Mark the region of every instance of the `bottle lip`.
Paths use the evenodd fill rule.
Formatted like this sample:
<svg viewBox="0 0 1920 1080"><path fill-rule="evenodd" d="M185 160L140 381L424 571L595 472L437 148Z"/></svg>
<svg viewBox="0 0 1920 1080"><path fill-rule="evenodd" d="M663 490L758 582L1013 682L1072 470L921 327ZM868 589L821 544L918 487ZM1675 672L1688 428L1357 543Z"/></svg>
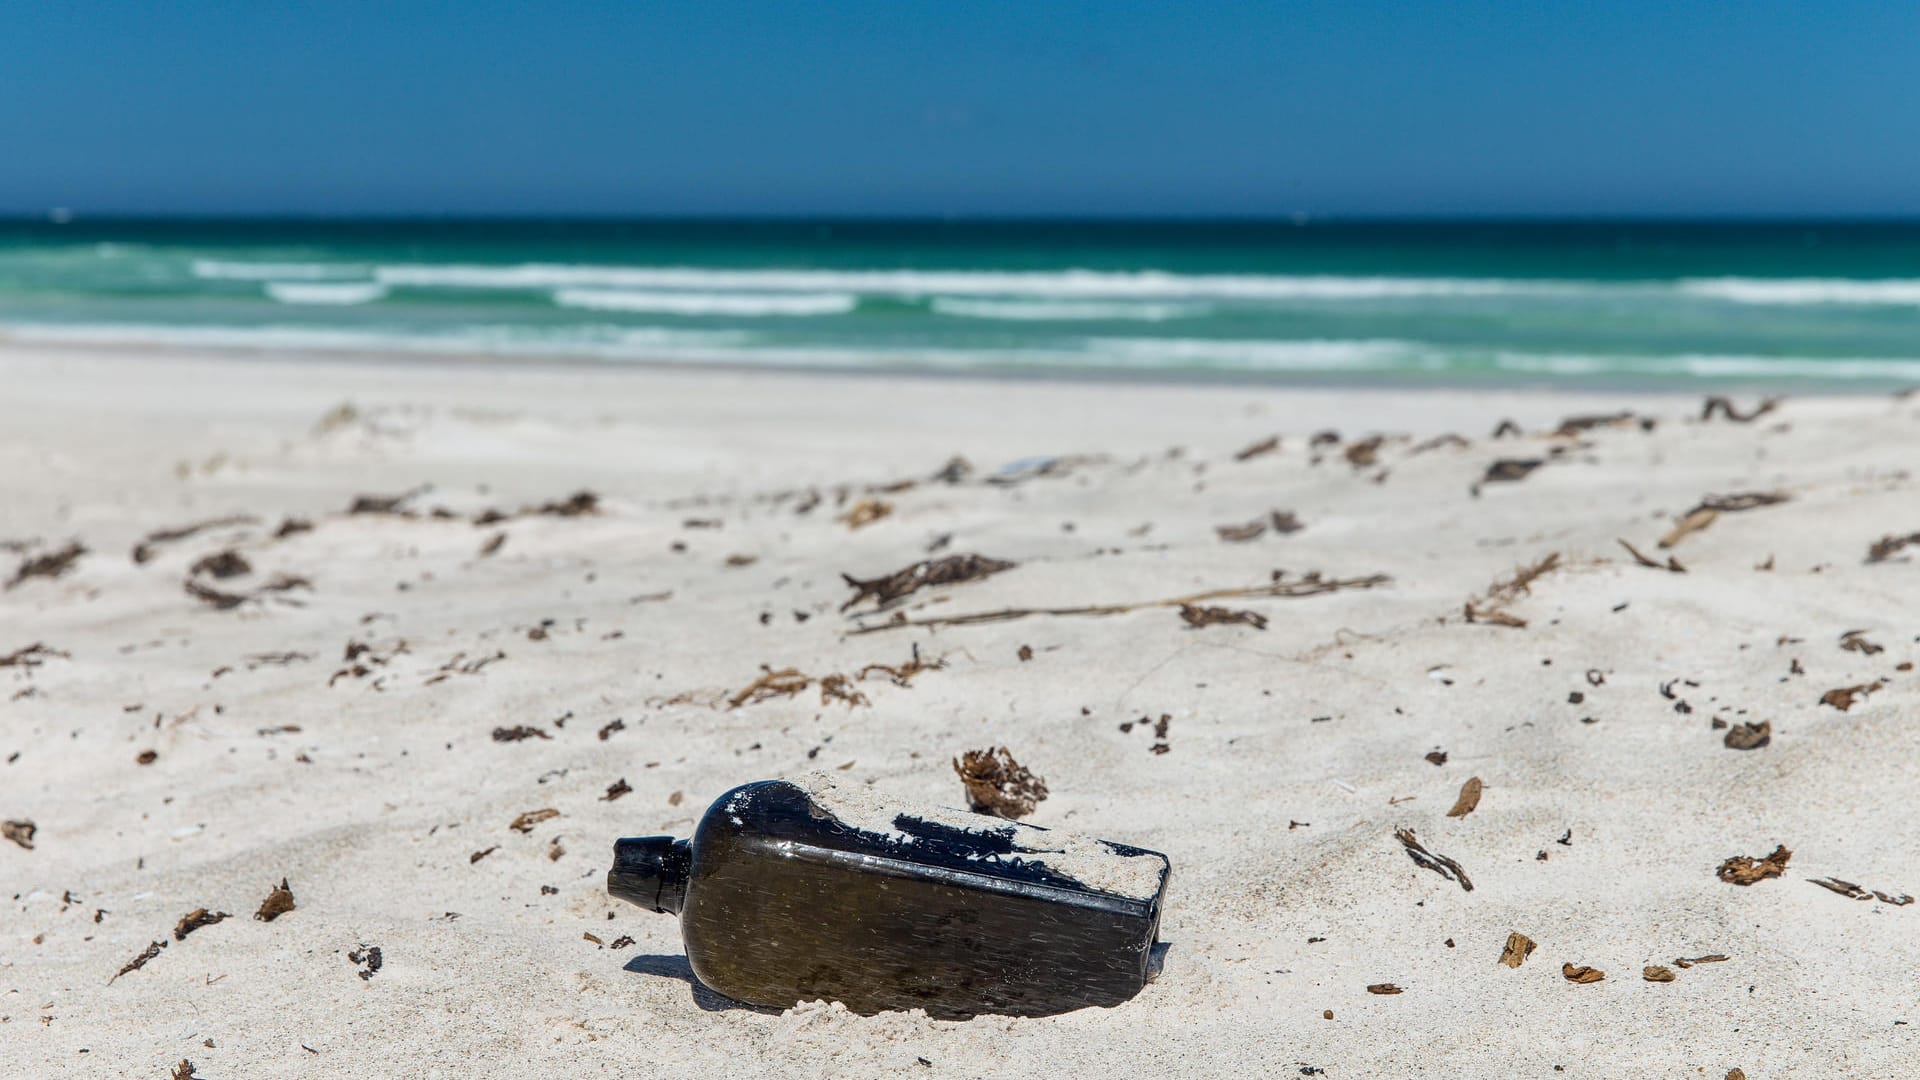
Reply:
<svg viewBox="0 0 1920 1080"><path fill-rule="evenodd" d="M682 909L691 868L691 847L689 842L669 836L623 837L615 842L613 866L608 872L606 888L610 895L654 912L676 914Z"/></svg>

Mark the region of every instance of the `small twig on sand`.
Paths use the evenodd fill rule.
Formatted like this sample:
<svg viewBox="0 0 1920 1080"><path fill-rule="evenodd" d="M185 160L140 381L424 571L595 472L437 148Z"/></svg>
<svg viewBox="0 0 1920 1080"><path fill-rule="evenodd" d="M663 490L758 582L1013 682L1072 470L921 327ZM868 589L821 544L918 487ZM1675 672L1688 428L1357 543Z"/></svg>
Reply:
<svg viewBox="0 0 1920 1080"><path fill-rule="evenodd" d="M1432 852L1422 844L1411 830L1403 827L1396 829L1395 836L1403 845L1409 856L1415 863L1425 869L1431 870L1450 880L1457 881L1465 891L1472 891L1473 886L1466 873L1459 863L1449 857Z"/></svg>

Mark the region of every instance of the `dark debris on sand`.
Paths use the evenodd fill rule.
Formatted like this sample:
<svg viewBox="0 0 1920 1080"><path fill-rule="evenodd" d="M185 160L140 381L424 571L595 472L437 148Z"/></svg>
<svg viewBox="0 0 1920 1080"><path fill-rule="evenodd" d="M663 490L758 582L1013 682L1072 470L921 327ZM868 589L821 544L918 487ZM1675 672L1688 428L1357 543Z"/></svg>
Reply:
<svg viewBox="0 0 1920 1080"><path fill-rule="evenodd" d="M3 587L10 590L33 578L56 579L68 573L82 556L90 550L76 540L61 548L44 554L23 559L12 578Z"/></svg>
<svg viewBox="0 0 1920 1080"><path fill-rule="evenodd" d="M254 917L258 921L271 922L296 908L294 897L287 880L284 876L282 881L272 889L260 906Z"/></svg>
<svg viewBox="0 0 1920 1080"><path fill-rule="evenodd" d="M1743 856L1728 857L1717 869L1716 875L1721 880L1735 885L1748 886L1769 878L1778 878L1782 875L1792 855L1791 851L1782 845L1777 845L1773 852L1762 858Z"/></svg>
<svg viewBox="0 0 1920 1080"><path fill-rule="evenodd" d="M1029 815L1049 794L1044 780L1016 761L1005 747L993 747L986 750L968 751L953 761L954 770L964 784L970 808L975 812L1014 820Z"/></svg>
<svg viewBox="0 0 1920 1080"><path fill-rule="evenodd" d="M1016 567L1017 563L968 552L916 562L890 574L864 580L842 573L844 581L856 590L854 595L839 608L844 612L870 598L875 601L875 610L882 610L921 589L980 580Z"/></svg>

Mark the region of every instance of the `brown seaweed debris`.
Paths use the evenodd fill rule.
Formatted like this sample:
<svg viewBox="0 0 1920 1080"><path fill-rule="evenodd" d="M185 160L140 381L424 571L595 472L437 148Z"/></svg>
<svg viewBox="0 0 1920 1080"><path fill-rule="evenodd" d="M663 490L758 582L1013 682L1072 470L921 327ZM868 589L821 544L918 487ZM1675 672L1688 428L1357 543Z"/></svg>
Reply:
<svg viewBox="0 0 1920 1080"><path fill-rule="evenodd" d="M174 941L181 941L197 929L223 921L231 917L227 912L212 912L203 907L194 910L181 917L173 931Z"/></svg>
<svg viewBox="0 0 1920 1080"><path fill-rule="evenodd" d="M143 967L152 959L156 957L168 945L164 939L153 942L142 952L129 961L107 981L109 986L120 977Z"/></svg>
<svg viewBox="0 0 1920 1080"><path fill-rule="evenodd" d="M844 573L841 577L857 592L839 608L844 612L871 597L875 602L875 610L883 610L920 589L976 581L1016 567L1016 563L972 553L967 553L920 561L881 577L863 580Z"/></svg>
<svg viewBox="0 0 1920 1080"><path fill-rule="evenodd" d="M1700 417L1702 421L1710 421L1718 414L1735 423L1749 423L1774 411L1781 402L1778 398L1765 398L1758 402L1750 412L1740 413L1730 399L1723 396L1710 396L1705 399Z"/></svg>
<svg viewBox="0 0 1920 1080"><path fill-rule="evenodd" d="M849 707L869 704L868 699L854 687L853 681L843 674L835 673L820 678L821 700L822 705L835 701L841 701Z"/></svg>
<svg viewBox="0 0 1920 1080"><path fill-rule="evenodd" d="M1757 723L1746 722L1729 727L1722 742L1727 748L1739 750L1751 750L1764 747L1770 744L1772 730L1770 720Z"/></svg>
<svg viewBox="0 0 1920 1080"><path fill-rule="evenodd" d="M272 538L278 540L302 533L312 531L314 527L310 520L289 516L284 518L272 534Z"/></svg>
<svg viewBox="0 0 1920 1080"><path fill-rule="evenodd" d="M521 517L535 516L576 517L598 514L600 498L596 493L589 490L581 490L563 500L522 507L512 513L493 508L482 511L473 518L472 523L478 528Z"/></svg>
<svg viewBox="0 0 1920 1080"><path fill-rule="evenodd" d="M493 741L503 743L519 742L532 738L550 740L552 736L540 728L528 725L518 725L511 727L495 727L490 735Z"/></svg>
<svg viewBox="0 0 1920 1080"><path fill-rule="evenodd" d="M470 866L475 864L500 849L498 844L484 849L478 850L470 854L469 859Z"/></svg>
<svg viewBox="0 0 1920 1080"><path fill-rule="evenodd" d="M37 577L56 579L68 573L80 557L88 553L88 549L78 541L72 541L60 549L44 554L23 559L12 578L3 587L10 590L28 580Z"/></svg>
<svg viewBox="0 0 1920 1080"><path fill-rule="evenodd" d="M1498 962L1513 969L1518 969L1535 949L1536 945L1533 940L1518 932L1510 932Z"/></svg>
<svg viewBox="0 0 1920 1080"><path fill-rule="evenodd" d="M1635 420L1635 414L1630 411L1621 411L1616 413L1606 414L1585 414L1569 416L1563 419L1553 434L1559 436L1568 436L1580 434L1594 429L1627 426Z"/></svg>
<svg viewBox="0 0 1920 1080"><path fill-rule="evenodd" d="M270 891L259 907L254 917L258 921L271 922L297 907L287 879L283 877L282 881Z"/></svg>
<svg viewBox="0 0 1920 1080"><path fill-rule="evenodd" d="M1823 879L1807 879L1812 883L1851 899L1864 901L1877 899L1894 906L1906 906L1915 902L1912 896L1903 894L1898 896L1877 890L1868 890L1856 884L1839 879L1830 877Z"/></svg>
<svg viewBox="0 0 1920 1080"><path fill-rule="evenodd" d="M1178 609L1181 618L1191 629L1217 625L1248 625L1257 630L1266 630L1268 622L1266 617L1250 610L1237 610L1216 606L1201 606L1184 604Z"/></svg>
<svg viewBox="0 0 1920 1080"><path fill-rule="evenodd" d="M1186 596L1123 603L1047 608L1012 608L912 620L899 613L890 621L858 628L850 633L863 634L916 626L923 627L993 623L1038 616L1059 617L1102 617L1153 608L1176 607L1213 600L1312 596L1352 589L1366 589L1386 585L1392 579L1384 573L1344 579L1325 579L1316 571L1296 580L1276 579L1266 584L1251 587L1217 589Z"/></svg>
<svg viewBox="0 0 1920 1080"><path fill-rule="evenodd" d="M308 579L297 575L279 574L267 583L252 591L243 593L218 590L189 577L183 584L184 591L190 596L218 610L231 610L251 601L261 600L271 595L300 590L312 590L312 582ZM300 603L289 599L287 603Z"/></svg>
<svg viewBox="0 0 1920 1080"><path fill-rule="evenodd" d="M1852 651L1859 652L1865 655L1875 655L1884 651L1884 647L1866 638L1864 630L1851 630L1844 633L1840 639L1840 648L1844 651Z"/></svg>
<svg viewBox="0 0 1920 1080"><path fill-rule="evenodd" d="M1782 845L1777 845L1773 852L1761 859L1744 856L1729 857L1717 868L1716 875L1721 880L1735 885L1748 886L1765 879L1781 877L1792 855L1791 851Z"/></svg>
<svg viewBox="0 0 1920 1080"><path fill-rule="evenodd" d="M1659 983L1669 983L1675 981L1676 977L1670 969L1664 966L1655 965L1643 966L1643 981Z"/></svg>
<svg viewBox="0 0 1920 1080"><path fill-rule="evenodd" d="M196 561L189 570L190 575L205 575L222 580L251 573L252 567L247 559L236 550L229 549L207 555Z"/></svg>
<svg viewBox="0 0 1920 1080"><path fill-rule="evenodd" d="M196 1071L196 1067L192 1061L184 1058L174 1066L169 1080L201 1080ZM208 1045L212 1045L210 1039Z"/></svg>
<svg viewBox="0 0 1920 1080"><path fill-rule="evenodd" d="M131 549L130 556L134 564L145 564L153 558L159 546L191 537L201 532L211 529L254 524L259 520L251 514L240 514L197 522L182 526L150 532Z"/></svg>
<svg viewBox="0 0 1920 1080"><path fill-rule="evenodd" d="M1637 564L1644 567L1676 573L1686 573L1686 568L1676 558L1669 556L1664 564L1644 554L1624 539L1617 538L1616 542L1627 551Z"/></svg>
<svg viewBox="0 0 1920 1080"><path fill-rule="evenodd" d="M21 820L7 820L0 823L0 836L26 850L32 850L34 846L33 839L37 831L37 825L31 820L23 819Z"/></svg>
<svg viewBox="0 0 1920 1080"><path fill-rule="evenodd" d="M1403 993L1403 989L1390 982L1371 984L1366 987L1367 993L1384 996L1397 995Z"/></svg>
<svg viewBox="0 0 1920 1080"><path fill-rule="evenodd" d="M791 697L803 691L812 684L813 679L794 668L774 670L763 664L763 674L729 698L729 708L737 708L745 704L752 704L782 696Z"/></svg>
<svg viewBox="0 0 1920 1080"><path fill-rule="evenodd" d="M1223 541L1239 543L1257 539L1271 529L1276 535L1288 535L1299 531L1305 527L1293 511L1274 510L1262 518L1257 518L1244 524L1215 526L1215 532Z"/></svg>
<svg viewBox="0 0 1920 1080"><path fill-rule="evenodd" d="M1672 529L1657 542L1661 549L1673 547L1687 536L1707 528L1723 513L1741 512L1789 501L1790 496L1780 492L1749 492L1727 495L1709 495L1680 517Z"/></svg>
<svg viewBox="0 0 1920 1080"><path fill-rule="evenodd" d="M1920 531L1903 536L1889 534L1874 542L1870 546L1865 562L1869 564L1885 562L1907 547L1913 545L1920 545Z"/></svg>
<svg viewBox="0 0 1920 1080"><path fill-rule="evenodd" d="M369 981L383 967L383 955L380 947L361 943L358 948L346 954L349 962L362 967L357 973L358 977L364 981Z"/></svg>
<svg viewBox="0 0 1920 1080"><path fill-rule="evenodd" d="M1729 957L1724 954L1707 954L1701 956L1676 958L1673 962L1674 966L1686 969L1698 964L1727 961Z"/></svg>
<svg viewBox="0 0 1920 1080"><path fill-rule="evenodd" d="M1379 451L1386 441L1386 436L1376 434L1349 444L1343 450L1343 457L1356 469L1370 467L1377 464Z"/></svg>
<svg viewBox="0 0 1920 1080"><path fill-rule="evenodd" d="M40 641L5 655L0 655L0 667L18 667L30 669L40 666L48 659L69 659L71 654L49 647Z"/></svg>
<svg viewBox="0 0 1920 1080"><path fill-rule="evenodd" d="M1537 562L1518 567L1509 578L1492 583L1484 598L1469 598L1464 607L1464 613L1468 622L1482 622L1517 628L1525 628L1527 621L1504 611L1506 606L1529 594L1531 583L1560 567L1560 555L1557 551L1549 553Z"/></svg>
<svg viewBox="0 0 1920 1080"><path fill-rule="evenodd" d="M894 509L893 504L877 498L862 498L837 519L848 526L848 530L857 530L890 516Z"/></svg>
<svg viewBox="0 0 1920 1080"><path fill-rule="evenodd" d="M348 515L374 514L379 515L416 516L413 511L406 509L405 503L432 489L430 485L423 485L395 495L359 495L354 498L347 511Z"/></svg>
<svg viewBox="0 0 1920 1080"><path fill-rule="evenodd" d="M1879 681L1832 689L1824 693L1819 701L1843 712L1849 710L1858 699L1884 687L1884 683Z"/></svg>
<svg viewBox="0 0 1920 1080"><path fill-rule="evenodd" d="M1502 482L1519 482L1546 463L1543 459L1500 459L1489 464L1479 482L1483 484Z"/></svg>
<svg viewBox="0 0 1920 1080"><path fill-rule="evenodd" d="M1569 962L1563 963L1562 974L1565 979L1576 984L1587 984L1600 981L1606 977L1604 971L1585 965L1576 965Z"/></svg>
<svg viewBox="0 0 1920 1080"><path fill-rule="evenodd" d="M1273 453L1279 450L1281 442L1279 435L1274 435L1253 443L1234 454L1234 460L1238 462L1244 462L1263 455Z"/></svg>
<svg viewBox="0 0 1920 1080"><path fill-rule="evenodd" d="M631 785L622 777L609 786L600 801L613 801L633 791Z"/></svg>
<svg viewBox="0 0 1920 1080"><path fill-rule="evenodd" d="M952 763L965 788L970 807L974 812L1010 819L1018 819L1031 813L1049 794L1044 780L1016 761L1005 747L991 747L986 750L966 752Z"/></svg>
<svg viewBox="0 0 1920 1080"><path fill-rule="evenodd" d="M1453 818L1468 816L1478 806L1483 790L1483 782L1477 777L1471 777L1463 784L1455 803L1446 816Z"/></svg>
<svg viewBox="0 0 1920 1080"><path fill-rule="evenodd" d="M1464 891L1472 891L1473 886L1468 876L1458 862L1446 856L1435 853L1421 844L1412 830L1403 827L1396 829L1394 834L1415 864L1439 874L1446 879L1458 882Z"/></svg>
<svg viewBox="0 0 1920 1080"><path fill-rule="evenodd" d="M524 834L530 834L535 826L543 822L560 816L560 811L554 808L543 808L521 813L511 822L509 827Z"/></svg>
<svg viewBox="0 0 1920 1080"><path fill-rule="evenodd" d="M877 672L885 675L898 686L910 686L912 678L924 671L939 670L945 667L944 658L922 659L918 645L914 643L909 660L898 665L868 664L859 671L857 678L865 682L871 673ZM1021 646L1021 660L1032 659L1030 647Z"/></svg>

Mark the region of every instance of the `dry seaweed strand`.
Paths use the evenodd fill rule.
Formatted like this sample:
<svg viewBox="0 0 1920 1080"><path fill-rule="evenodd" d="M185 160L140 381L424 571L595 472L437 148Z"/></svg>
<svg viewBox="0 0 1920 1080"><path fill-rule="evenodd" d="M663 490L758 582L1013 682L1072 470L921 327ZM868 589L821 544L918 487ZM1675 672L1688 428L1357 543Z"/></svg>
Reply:
<svg viewBox="0 0 1920 1080"><path fill-rule="evenodd" d="M857 530L892 515L894 505L878 498L864 498L859 500L845 513L838 518L851 530Z"/></svg>
<svg viewBox="0 0 1920 1080"><path fill-rule="evenodd" d="M259 518L248 514L240 514L197 522L182 526L150 532L131 549L130 557L135 564L144 564L152 559L161 545L188 538L210 529L256 524Z"/></svg>
<svg viewBox="0 0 1920 1080"><path fill-rule="evenodd" d="M172 1070L170 1080L201 1080L197 1074L195 1065L191 1060L183 1058Z"/></svg>
<svg viewBox="0 0 1920 1080"><path fill-rule="evenodd" d="M1473 886L1468 876L1458 862L1446 856L1435 853L1421 844L1412 830L1402 827L1395 830L1395 836L1416 865L1439 874L1443 877L1459 883L1464 891L1472 891Z"/></svg>
<svg viewBox="0 0 1920 1080"><path fill-rule="evenodd" d="M1791 497L1782 492L1746 492L1727 495L1708 495L1683 515L1669 532L1658 541L1658 546L1663 549L1673 547L1687 536L1707 528L1723 513L1741 512L1787 502Z"/></svg>
<svg viewBox="0 0 1920 1080"><path fill-rule="evenodd" d="M971 625L1008 621L1031 617L1102 617L1153 608L1177 607L1213 600L1312 596L1352 589L1366 589L1388 584L1392 579L1384 573L1345 579L1326 579L1313 572L1298 580L1276 581L1255 587L1218 589L1186 596L1125 603L1045 608L1010 608L951 616L910 619L899 613L890 621L856 628L850 634L865 634L909 627Z"/></svg>
<svg viewBox="0 0 1920 1080"><path fill-rule="evenodd" d="M1446 816L1452 818L1464 817L1472 812L1478 806L1483 790L1482 781L1477 777L1471 777L1463 784L1455 803Z"/></svg>
<svg viewBox="0 0 1920 1080"><path fill-rule="evenodd" d="M1623 538L1617 538L1616 542L1627 551L1638 565L1658 570L1663 570L1675 573L1686 573L1686 569L1676 558L1669 556L1664 564L1644 554Z"/></svg>
<svg viewBox="0 0 1920 1080"><path fill-rule="evenodd" d="M560 816L560 811L554 808L543 808L520 813L510 824L510 828L524 834L530 834L535 826L540 823Z"/></svg>
<svg viewBox="0 0 1920 1080"><path fill-rule="evenodd" d="M188 595L218 610L230 610L248 602L260 600L270 595L298 590L311 590L313 584L307 579L298 575L279 574L266 584L248 593L227 592L210 587L192 578L187 579L183 586ZM287 601L298 605L297 601Z"/></svg>
<svg viewBox="0 0 1920 1080"><path fill-rule="evenodd" d="M540 728L527 725L518 725L511 727L495 727L491 734L492 741L503 743L519 742L532 738L551 740L552 736Z"/></svg>
<svg viewBox="0 0 1920 1080"><path fill-rule="evenodd" d="M23 559L12 578L5 584L4 589L10 590L30 579L38 577L56 579L68 573L80 557L88 553L88 549L78 541L71 541L64 547L48 553Z"/></svg>
<svg viewBox="0 0 1920 1080"><path fill-rule="evenodd" d="M1887 561L1907 547L1920 544L1920 530L1904 536L1890 534L1872 543L1869 548L1865 562L1869 564L1879 563Z"/></svg>
<svg viewBox="0 0 1920 1080"><path fill-rule="evenodd" d="M1392 982L1371 984L1366 987L1367 992L1371 994L1386 996L1402 994L1404 990Z"/></svg>
<svg viewBox="0 0 1920 1080"><path fill-rule="evenodd" d="M1563 963L1562 974L1567 981L1579 984L1587 984L1602 981L1605 977L1604 971L1585 965L1576 965L1569 962Z"/></svg>
<svg viewBox="0 0 1920 1080"><path fill-rule="evenodd" d="M1698 964L1728 961L1729 957L1724 954L1707 954L1702 956L1677 958L1673 962L1674 966L1686 969Z"/></svg>
<svg viewBox="0 0 1920 1080"><path fill-rule="evenodd" d="M107 981L109 986L120 977L143 967L152 959L156 957L168 945L165 940L152 941L147 948L128 962Z"/></svg>
<svg viewBox="0 0 1920 1080"><path fill-rule="evenodd" d="M1498 962L1513 969L1518 969L1535 949L1536 943L1528 937L1516 931L1510 933Z"/></svg>
<svg viewBox="0 0 1920 1080"><path fill-rule="evenodd" d="M1663 983L1675 982L1676 976L1668 967L1656 965L1643 966L1643 980L1648 982Z"/></svg>
<svg viewBox="0 0 1920 1080"><path fill-rule="evenodd" d="M1010 819L1017 819L1029 815L1049 794L1044 780L1016 761L1005 747L991 747L985 750L966 751L951 764L965 787L970 808L975 812Z"/></svg>
<svg viewBox="0 0 1920 1080"><path fill-rule="evenodd" d="M1281 441L1279 435L1274 435L1267 438L1251 444L1234 454L1234 460L1238 462L1244 462L1259 456L1279 451Z"/></svg>
<svg viewBox="0 0 1920 1080"><path fill-rule="evenodd" d="M909 660L899 665L868 664L859 671L856 677L862 681L866 681L871 673L878 672L885 675L899 686L908 687L913 677L924 671L939 670L945 667L944 657L925 661L920 654L919 644L914 643ZM1031 657L1030 649L1021 659L1027 659Z"/></svg>
<svg viewBox="0 0 1920 1080"><path fill-rule="evenodd" d="M1864 901L1877 899L1894 906L1904 906L1914 903L1914 897L1903 894L1898 896L1877 890L1868 890L1856 884L1839 879L1830 877L1823 879L1807 879L1812 883L1851 899Z"/></svg>
<svg viewBox="0 0 1920 1080"><path fill-rule="evenodd" d="M875 600L876 610L882 610L920 589L976 581L1016 567L1016 563L967 552L918 562L887 575L864 580L842 573L844 581L856 590L855 595L841 606L843 613L870 597Z"/></svg>
<svg viewBox="0 0 1920 1080"><path fill-rule="evenodd" d="M1745 856L1734 856L1724 860L1715 873L1721 880L1735 885L1748 886L1765 879L1781 877L1792 855L1791 851L1782 845L1777 845L1773 852L1761 859Z"/></svg>
<svg viewBox="0 0 1920 1080"><path fill-rule="evenodd" d="M868 699L853 686L853 681L843 674L836 674L825 675L820 681L821 697L822 706L836 700L842 702L850 708L856 705L869 705Z"/></svg>
<svg viewBox="0 0 1920 1080"><path fill-rule="evenodd" d="M1522 565L1507 579L1493 582L1484 598L1471 597L1464 606L1464 613L1468 623L1481 622L1523 629L1528 624L1525 620L1504 610L1510 604L1515 602L1523 595L1530 595L1531 583L1560 567L1560 554L1554 550L1535 563Z"/></svg>
<svg viewBox="0 0 1920 1080"><path fill-rule="evenodd" d="M30 669L40 666L48 659L69 659L71 654L50 647L42 642L37 642L0 657L0 667L19 667Z"/></svg>

